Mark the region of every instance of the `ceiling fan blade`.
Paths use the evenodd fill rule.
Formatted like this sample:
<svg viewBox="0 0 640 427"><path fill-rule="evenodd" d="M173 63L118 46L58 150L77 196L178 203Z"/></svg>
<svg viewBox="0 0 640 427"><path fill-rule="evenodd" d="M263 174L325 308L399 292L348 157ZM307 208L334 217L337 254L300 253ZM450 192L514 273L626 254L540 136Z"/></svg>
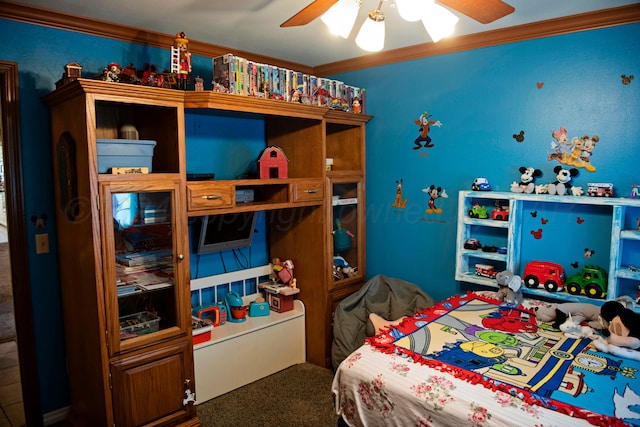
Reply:
<svg viewBox="0 0 640 427"><path fill-rule="evenodd" d="M487 24L501 18L514 12L514 8L500 0L437 0L441 4L457 11L483 24Z"/></svg>
<svg viewBox="0 0 640 427"><path fill-rule="evenodd" d="M288 27L305 25L311 22L323 14L336 3L339 1L337 0L315 0L307 6L279 26L282 27Z"/></svg>

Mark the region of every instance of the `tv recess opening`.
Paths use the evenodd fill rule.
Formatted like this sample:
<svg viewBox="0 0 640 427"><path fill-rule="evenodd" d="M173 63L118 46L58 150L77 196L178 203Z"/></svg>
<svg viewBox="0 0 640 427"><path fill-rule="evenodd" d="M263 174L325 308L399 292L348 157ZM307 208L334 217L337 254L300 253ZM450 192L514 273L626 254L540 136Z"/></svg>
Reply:
<svg viewBox="0 0 640 427"><path fill-rule="evenodd" d="M198 255L246 247L251 245L255 229L256 219L256 212L242 212L240 213L235 213L205 216L201 218L201 225L198 245L196 251Z"/></svg>

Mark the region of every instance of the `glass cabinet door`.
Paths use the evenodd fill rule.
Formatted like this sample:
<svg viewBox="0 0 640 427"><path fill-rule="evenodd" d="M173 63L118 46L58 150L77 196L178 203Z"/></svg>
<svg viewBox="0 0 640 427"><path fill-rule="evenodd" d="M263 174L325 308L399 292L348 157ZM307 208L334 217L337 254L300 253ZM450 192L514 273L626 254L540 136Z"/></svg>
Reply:
<svg viewBox="0 0 640 427"><path fill-rule="evenodd" d="M179 222L176 217L177 187L151 188L147 185L144 190L137 191L129 186L118 187L111 185L104 187L103 196L104 204L104 251L105 255L104 270L108 331L112 352L148 343L178 333L184 326L181 321L181 291L185 287L180 285L180 271L184 253L178 249Z"/></svg>
<svg viewBox="0 0 640 427"><path fill-rule="evenodd" d="M334 178L331 182L332 208L333 279L334 284L353 278L360 278L363 273L359 268L360 263L364 261L362 240L364 233L363 215L360 197L362 197L361 180L357 179L351 180L338 180Z"/></svg>

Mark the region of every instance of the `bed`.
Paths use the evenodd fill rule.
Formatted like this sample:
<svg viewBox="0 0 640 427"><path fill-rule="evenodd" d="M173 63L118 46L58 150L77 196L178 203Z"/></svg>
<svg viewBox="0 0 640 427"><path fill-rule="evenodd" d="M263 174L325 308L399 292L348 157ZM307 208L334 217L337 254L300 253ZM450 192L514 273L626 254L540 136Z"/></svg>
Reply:
<svg viewBox="0 0 640 427"><path fill-rule="evenodd" d="M459 425L482 426L607 426L640 425L640 362L597 352L589 339L571 338L549 325L537 322L530 309L543 302L528 299L518 308L504 306L486 294L468 293L447 299L370 338L343 361L336 370L332 388L336 411L349 426L444 426Z"/></svg>

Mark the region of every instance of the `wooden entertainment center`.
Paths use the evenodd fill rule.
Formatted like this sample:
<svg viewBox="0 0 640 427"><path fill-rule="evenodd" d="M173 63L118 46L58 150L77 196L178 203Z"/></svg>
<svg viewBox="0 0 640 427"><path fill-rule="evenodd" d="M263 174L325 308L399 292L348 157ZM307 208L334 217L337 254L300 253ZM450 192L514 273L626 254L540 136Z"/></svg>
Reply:
<svg viewBox="0 0 640 427"><path fill-rule="evenodd" d="M372 116L335 111L323 107L210 92L188 92L80 79L62 86L44 97L45 104L50 105L56 194L57 235L71 399L71 421L89 421L94 425L143 425L159 420L176 425L197 425L197 415L190 395L194 390L194 355L191 330L188 218L252 210L267 212L270 254L292 254L302 305L297 306L298 319L305 319L306 361L329 367L332 332L332 314L339 301L359 289L366 278L365 251L365 126ZM186 181L185 136L185 112L192 109L222 117L258 117L264 122L265 146L279 146L289 158L288 178L197 181ZM141 140L156 141L149 173L113 174L99 172L98 140L118 140L122 125L134 125ZM334 278L334 256L340 257L358 268L343 276ZM137 267L151 269L140 284L126 282L123 278ZM334 234L347 229L353 236L347 245L335 251ZM253 189L254 202L236 203L236 189ZM327 159L332 159L332 169L327 169Z"/></svg>

